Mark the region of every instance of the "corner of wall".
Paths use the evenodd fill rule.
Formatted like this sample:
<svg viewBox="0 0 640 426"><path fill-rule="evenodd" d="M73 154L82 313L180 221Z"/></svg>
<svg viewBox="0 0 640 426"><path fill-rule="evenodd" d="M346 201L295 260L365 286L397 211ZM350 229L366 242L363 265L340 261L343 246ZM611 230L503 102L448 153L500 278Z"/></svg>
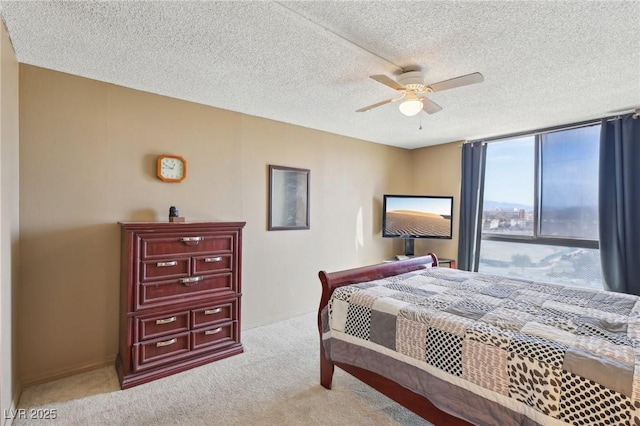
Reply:
<svg viewBox="0 0 640 426"><path fill-rule="evenodd" d="M17 311L19 232L19 147L19 102L18 98L19 82L19 64L6 27L2 21L0 27L0 325L0 407L5 425L13 423L11 413L15 413L20 395L20 386L18 378L17 355Z"/></svg>
<svg viewBox="0 0 640 426"><path fill-rule="evenodd" d="M453 238L449 240L429 240L419 241L416 249L421 252L435 252L439 257L457 259L461 174L461 146L464 141L455 141L448 143L425 147L413 150L411 160L413 192L417 194L445 195L454 197L454 209Z"/></svg>

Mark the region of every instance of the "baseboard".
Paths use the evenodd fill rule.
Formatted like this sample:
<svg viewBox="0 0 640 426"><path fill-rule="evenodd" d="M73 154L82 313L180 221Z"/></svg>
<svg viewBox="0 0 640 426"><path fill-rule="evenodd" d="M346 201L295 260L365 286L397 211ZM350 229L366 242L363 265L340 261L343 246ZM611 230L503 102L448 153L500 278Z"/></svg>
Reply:
<svg viewBox="0 0 640 426"><path fill-rule="evenodd" d="M36 376L25 378L21 381L21 389L56 380L97 369L110 365L114 365L116 353L104 359L64 369L49 372ZM271 317L258 322L249 324L243 323L242 330L246 330L286 320L314 312L313 310L306 310L293 313Z"/></svg>
<svg viewBox="0 0 640 426"><path fill-rule="evenodd" d="M51 371L41 375L27 378L22 380L21 384L23 389L40 384L60 379L82 373L98 369L110 365L114 365L115 354L104 359L55 371Z"/></svg>

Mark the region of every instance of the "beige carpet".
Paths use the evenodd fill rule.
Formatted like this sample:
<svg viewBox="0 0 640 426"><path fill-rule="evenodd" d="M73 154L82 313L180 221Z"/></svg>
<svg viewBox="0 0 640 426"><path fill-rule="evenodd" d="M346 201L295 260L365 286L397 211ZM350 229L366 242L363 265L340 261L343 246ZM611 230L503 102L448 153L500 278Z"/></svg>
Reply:
<svg viewBox="0 0 640 426"><path fill-rule="evenodd" d="M316 314L312 313L273 324L244 331L242 336L245 353L123 391L119 388L115 368L108 367L25 389L18 406L29 415L31 409L56 409L57 419L53 421L15 419L13 424L114 425L400 425L429 425L424 420L340 370L334 376L333 389L329 391L319 386L318 351L319 340L316 325Z"/></svg>

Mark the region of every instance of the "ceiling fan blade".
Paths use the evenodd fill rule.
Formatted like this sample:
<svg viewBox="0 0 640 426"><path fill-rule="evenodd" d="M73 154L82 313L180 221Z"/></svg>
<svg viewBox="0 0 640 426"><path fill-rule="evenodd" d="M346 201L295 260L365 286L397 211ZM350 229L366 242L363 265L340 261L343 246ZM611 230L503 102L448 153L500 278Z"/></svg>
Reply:
<svg viewBox="0 0 640 426"><path fill-rule="evenodd" d="M382 101L356 110L356 112L365 112L369 110L373 109L391 102L395 101L397 99L387 99L389 100Z"/></svg>
<svg viewBox="0 0 640 426"><path fill-rule="evenodd" d="M423 98L420 98L423 104L423 110L429 114L432 114L442 110L442 107L437 104L429 99L425 97L421 97Z"/></svg>
<svg viewBox="0 0 640 426"><path fill-rule="evenodd" d="M405 90L405 87L389 77L385 75L371 75L370 78L391 88L397 90Z"/></svg>
<svg viewBox="0 0 640 426"><path fill-rule="evenodd" d="M467 85L479 83L484 81L484 76L480 73L474 73L458 77L447 80L429 85L428 88L430 88L432 92L436 92L455 88Z"/></svg>

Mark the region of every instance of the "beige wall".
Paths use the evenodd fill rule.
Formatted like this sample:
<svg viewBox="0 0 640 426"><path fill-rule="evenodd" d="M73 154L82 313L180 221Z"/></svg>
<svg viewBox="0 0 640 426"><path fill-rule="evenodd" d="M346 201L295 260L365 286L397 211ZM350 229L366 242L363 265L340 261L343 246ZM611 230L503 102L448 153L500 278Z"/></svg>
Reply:
<svg viewBox="0 0 640 426"><path fill-rule="evenodd" d="M454 196L453 227L453 238L449 240L416 240L415 246L416 254L425 254L429 252L435 252L439 257L457 259L459 218L461 173L461 142L450 143L417 149L412 151L412 179L414 193L419 194Z"/></svg>
<svg viewBox="0 0 640 426"><path fill-rule="evenodd" d="M412 152L150 94L26 65L20 65L20 190L21 290L18 310L20 378L25 385L114 361L117 349L119 245L118 221L166 219L170 205L176 205L188 220L246 220L244 239L242 323L247 328L317 309L320 292L317 270L335 270L379 261L394 253L393 240L380 238L381 195L386 192L405 192L411 189ZM266 232L267 202L267 172L269 164L311 169L311 230ZM182 154L188 161L188 179L180 184L164 184L155 177L155 156L164 153Z"/></svg>
<svg viewBox="0 0 640 426"><path fill-rule="evenodd" d="M19 396L17 343L17 323L19 231L19 193L18 189L19 165L18 63L4 24L0 22L0 412L4 414L16 405ZM12 420L6 419L7 425Z"/></svg>

